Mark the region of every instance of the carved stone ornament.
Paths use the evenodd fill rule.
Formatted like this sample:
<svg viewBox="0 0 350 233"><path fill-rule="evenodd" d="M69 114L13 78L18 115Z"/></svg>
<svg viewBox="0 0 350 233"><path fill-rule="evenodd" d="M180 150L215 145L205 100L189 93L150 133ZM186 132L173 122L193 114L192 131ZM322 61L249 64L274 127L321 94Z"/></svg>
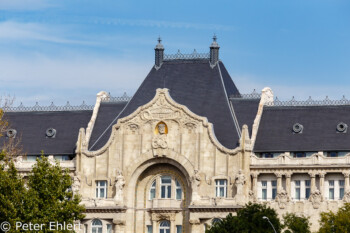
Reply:
<svg viewBox="0 0 350 233"><path fill-rule="evenodd" d="M164 221L162 220L174 221L175 219L175 213L152 213L152 221Z"/></svg>
<svg viewBox="0 0 350 233"><path fill-rule="evenodd" d="M113 218L113 223L116 225L125 225L126 222L124 220L114 219Z"/></svg>
<svg viewBox="0 0 350 233"><path fill-rule="evenodd" d="M257 201L257 199L253 191L251 190L249 190L249 202L252 202L253 203Z"/></svg>
<svg viewBox="0 0 350 233"><path fill-rule="evenodd" d="M243 187L246 181L246 179L243 173L242 172L241 168L238 172L238 173L235 178L235 183L237 190L237 197L241 197L244 196L243 189Z"/></svg>
<svg viewBox="0 0 350 233"><path fill-rule="evenodd" d="M75 172L74 178L73 179L72 190L74 194L78 194L81 186L81 183L80 178L78 172Z"/></svg>
<svg viewBox="0 0 350 233"><path fill-rule="evenodd" d="M118 205L123 203L123 189L125 185L125 181L124 176L123 176L121 171L118 171L118 176L116 177L115 188L116 191L114 199Z"/></svg>
<svg viewBox="0 0 350 233"><path fill-rule="evenodd" d="M347 203L349 203L350 201L350 190L349 190L345 191L343 198L343 201Z"/></svg>
<svg viewBox="0 0 350 233"><path fill-rule="evenodd" d="M167 135L165 131L166 127L164 123L160 123L162 124L158 124L158 134L153 138L152 143L153 153L154 151L154 156L161 156L165 155L164 150L168 148Z"/></svg>
<svg viewBox="0 0 350 233"><path fill-rule="evenodd" d="M284 190L280 190L282 191L279 191L277 195L275 200L278 204L280 209L284 209L289 201L289 197L287 192Z"/></svg>
<svg viewBox="0 0 350 233"><path fill-rule="evenodd" d="M149 110L144 111L142 114L142 118L148 120L162 120L166 119L170 120L174 119L178 119L181 117L181 113L179 111L175 111L170 108L171 107L165 107L163 106L161 107Z"/></svg>
<svg viewBox="0 0 350 233"><path fill-rule="evenodd" d="M198 219L190 219L189 222L191 225L199 225L200 224L200 220Z"/></svg>
<svg viewBox="0 0 350 233"><path fill-rule="evenodd" d="M136 134L138 132L139 126L136 124L129 124L128 127L128 131L132 134Z"/></svg>
<svg viewBox="0 0 350 233"><path fill-rule="evenodd" d="M323 200L323 198L321 192L318 190L317 190L312 193L311 194L309 198L309 199L312 203L313 207L316 209L318 209L320 205Z"/></svg>

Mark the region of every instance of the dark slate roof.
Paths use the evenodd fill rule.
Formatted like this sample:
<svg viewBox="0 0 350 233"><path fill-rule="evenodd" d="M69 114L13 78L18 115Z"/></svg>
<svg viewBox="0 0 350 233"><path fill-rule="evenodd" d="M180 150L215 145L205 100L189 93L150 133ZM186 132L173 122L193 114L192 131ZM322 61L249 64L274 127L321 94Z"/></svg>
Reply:
<svg viewBox="0 0 350 233"><path fill-rule="evenodd" d="M251 99L235 98L230 100L233 106L234 112L235 112L240 129L242 129L242 128L245 123L248 127L250 137L252 133L252 126L254 122L257 112L260 100L261 99Z"/></svg>
<svg viewBox="0 0 350 233"><path fill-rule="evenodd" d="M350 126L350 106L307 106L303 107L265 107L262 116L257 135L254 151L257 152L271 152L300 151L350 151L350 130L346 133L339 133L336 129L338 123L343 122ZM295 123L300 123L304 128L302 134L297 134L293 133L292 128Z"/></svg>
<svg viewBox="0 0 350 233"><path fill-rule="evenodd" d="M9 112L5 114L5 119L9 121L10 125L10 128L16 129L17 135L21 137L21 143L23 148L23 152L33 155L40 155L43 149L44 154L60 154L58 155L66 154L73 155L75 152L76 143L78 138L79 129L83 127L86 128L91 117L92 111L90 110L85 110L83 111L68 111L46 112ZM56 129L56 138L46 138L46 131L48 128L52 128ZM3 145L4 141L9 139L6 137L0 137L0 145Z"/></svg>
<svg viewBox="0 0 350 233"><path fill-rule="evenodd" d="M89 145L92 146L101 135L105 136L109 136L105 138L108 140L111 132L111 127L109 127L111 123L112 122L116 122L114 121L118 115L123 109L127 103L128 102L102 102L100 106L93 130L90 140ZM108 127L108 133L107 131L104 135L103 133Z"/></svg>
<svg viewBox="0 0 350 233"><path fill-rule="evenodd" d="M187 106L193 112L198 115L207 117L209 121L214 124L214 130L217 138L226 148L235 148L238 141L238 134L234 124L228 104L226 94L231 95L241 95L221 62L219 64L222 76L222 81L220 74L218 65L211 69L209 60L203 59L201 60L178 60L164 61L159 71L153 67L125 109L119 117L124 117L135 111L138 107L147 103L152 100L156 93L156 88L168 88L171 96L177 103ZM110 136L111 128L109 128L96 144L91 148L95 141L90 141L90 150L96 150L102 147L107 141ZM92 137L94 139L102 136L94 130ZM224 81L225 89L223 87L222 83Z"/></svg>

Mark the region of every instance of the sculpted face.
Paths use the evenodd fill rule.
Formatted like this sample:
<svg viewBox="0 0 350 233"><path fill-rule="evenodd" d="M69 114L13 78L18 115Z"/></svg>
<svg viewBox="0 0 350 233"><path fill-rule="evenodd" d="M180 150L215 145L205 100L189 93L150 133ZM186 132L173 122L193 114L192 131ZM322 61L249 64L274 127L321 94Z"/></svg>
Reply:
<svg viewBox="0 0 350 233"><path fill-rule="evenodd" d="M158 126L158 130L159 134L165 134L165 124L159 124Z"/></svg>

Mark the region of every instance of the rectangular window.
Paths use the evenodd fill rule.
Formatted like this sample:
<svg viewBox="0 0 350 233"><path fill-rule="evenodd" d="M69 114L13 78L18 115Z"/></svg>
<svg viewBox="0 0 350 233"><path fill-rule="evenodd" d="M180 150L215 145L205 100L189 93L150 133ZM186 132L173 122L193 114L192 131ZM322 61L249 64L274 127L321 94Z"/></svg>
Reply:
<svg viewBox="0 0 350 233"><path fill-rule="evenodd" d="M296 200L300 200L300 180L295 180L295 198Z"/></svg>
<svg viewBox="0 0 350 233"><path fill-rule="evenodd" d="M182 225L176 225L176 233L182 233Z"/></svg>
<svg viewBox="0 0 350 233"><path fill-rule="evenodd" d="M334 200L334 180L330 180L328 181L329 185L329 198L330 200Z"/></svg>
<svg viewBox="0 0 350 233"><path fill-rule="evenodd" d="M161 198L171 198L171 177L169 176L162 176L161 179Z"/></svg>
<svg viewBox="0 0 350 233"><path fill-rule="evenodd" d="M107 224L107 233L112 233L112 224Z"/></svg>
<svg viewBox="0 0 350 233"><path fill-rule="evenodd" d="M338 157L338 152L336 151L332 151L327 153L327 157Z"/></svg>
<svg viewBox="0 0 350 233"><path fill-rule="evenodd" d="M305 199L308 199L310 196L310 183L311 185L310 180L305 180Z"/></svg>
<svg viewBox="0 0 350 233"><path fill-rule="evenodd" d="M182 198L182 188L179 182L176 180L176 198L177 200L181 200Z"/></svg>
<svg viewBox="0 0 350 233"><path fill-rule="evenodd" d="M273 158L273 156L274 158L273 153L263 153L262 156L264 158Z"/></svg>
<svg viewBox="0 0 350 233"><path fill-rule="evenodd" d="M154 180L151 186L150 191L150 195L149 199L152 200L155 198L156 194L156 180Z"/></svg>
<svg viewBox="0 0 350 233"><path fill-rule="evenodd" d="M96 198L106 198L107 196L107 181L96 181Z"/></svg>
<svg viewBox="0 0 350 233"><path fill-rule="evenodd" d="M226 197L227 191L227 180L223 179L218 179L220 180L216 180L216 196L219 197Z"/></svg>
<svg viewBox="0 0 350 233"><path fill-rule="evenodd" d="M271 181L272 191L272 199L275 199L277 195L277 182L278 181L275 180Z"/></svg>
<svg viewBox="0 0 350 233"><path fill-rule="evenodd" d="M267 200L267 181L263 181L261 182L262 186L262 200Z"/></svg>
<svg viewBox="0 0 350 233"><path fill-rule="evenodd" d="M153 233L153 229L152 225L147 225L147 233Z"/></svg>
<svg viewBox="0 0 350 233"><path fill-rule="evenodd" d="M343 199L344 193L344 185L345 181L343 180L339 180L339 198L340 200Z"/></svg>
<svg viewBox="0 0 350 233"><path fill-rule="evenodd" d="M306 152L295 152L293 157L296 158L301 158L306 157Z"/></svg>

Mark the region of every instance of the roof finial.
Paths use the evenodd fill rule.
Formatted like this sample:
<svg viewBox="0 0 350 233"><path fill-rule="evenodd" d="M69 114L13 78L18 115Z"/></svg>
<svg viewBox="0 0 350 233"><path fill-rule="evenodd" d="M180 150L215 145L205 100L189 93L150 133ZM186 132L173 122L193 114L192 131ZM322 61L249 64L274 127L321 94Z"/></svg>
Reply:
<svg viewBox="0 0 350 233"><path fill-rule="evenodd" d="M162 43L160 42L162 41L160 35L158 38L158 43Z"/></svg>
<svg viewBox="0 0 350 233"><path fill-rule="evenodd" d="M213 37L213 41L216 42L217 41L217 37L215 33L214 33Z"/></svg>

